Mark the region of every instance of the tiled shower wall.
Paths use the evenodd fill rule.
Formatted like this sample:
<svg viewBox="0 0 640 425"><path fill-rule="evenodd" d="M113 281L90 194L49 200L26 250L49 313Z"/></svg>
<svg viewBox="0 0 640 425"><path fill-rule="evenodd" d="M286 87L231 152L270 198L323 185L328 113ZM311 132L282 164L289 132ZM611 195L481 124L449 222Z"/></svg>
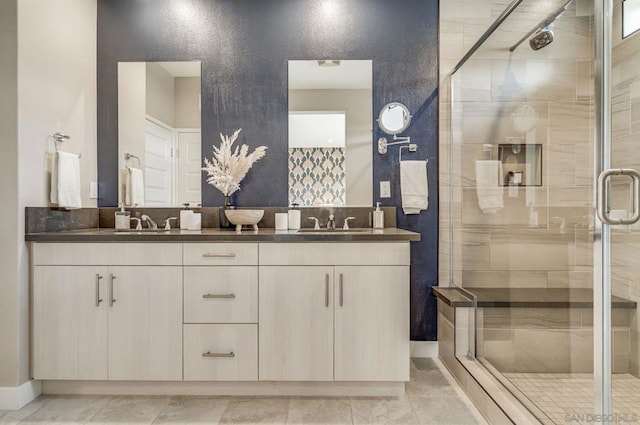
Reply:
<svg viewBox="0 0 640 425"><path fill-rule="evenodd" d="M526 42L510 54L508 48L564 1L541 1L525 0L452 79L447 76L455 64L505 8L509 2L505 0L449 0L441 2L440 31L441 40L440 155L440 285L446 286L450 280L459 285L473 287L592 287L593 246L590 215L592 200L592 161L594 137L592 64L593 60L592 15L589 1L576 1L554 25L555 41L542 50L533 51ZM495 214L483 214L478 206L474 160L497 159L497 145L507 143L507 137L522 137L520 143L542 144L542 187L519 187L511 196L504 189L504 208ZM524 103L533 106L538 114L535 128L522 136L511 125L511 116L515 108ZM490 153L483 150L483 144L495 145ZM453 235L453 261L448 253ZM531 213L538 217L531 221Z"/></svg>
<svg viewBox="0 0 640 425"><path fill-rule="evenodd" d="M621 0L615 1L613 38L614 42L612 80L612 166L640 170L640 155L638 147L640 140L640 34L635 34L622 41L621 36ZM629 226L614 226L612 237L612 282L614 295L640 302L640 224ZM631 316L631 326L629 346L630 352L630 359L629 371L635 376L640 377L640 317L634 309ZM630 196L628 179L614 181L612 208L630 210Z"/></svg>

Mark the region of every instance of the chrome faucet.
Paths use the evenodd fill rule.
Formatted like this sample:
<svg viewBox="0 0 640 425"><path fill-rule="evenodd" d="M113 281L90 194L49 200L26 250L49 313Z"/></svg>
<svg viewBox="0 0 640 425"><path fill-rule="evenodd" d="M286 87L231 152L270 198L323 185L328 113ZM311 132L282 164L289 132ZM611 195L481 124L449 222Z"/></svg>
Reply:
<svg viewBox="0 0 640 425"><path fill-rule="evenodd" d="M343 229L348 230L349 228L348 220L352 220L356 218L352 216L344 219Z"/></svg>
<svg viewBox="0 0 640 425"><path fill-rule="evenodd" d="M157 223L152 220L148 215L142 215L141 218L142 221L144 221L148 222L148 228L156 230L158 229L158 227Z"/></svg>
<svg viewBox="0 0 640 425"><path fill-rule="evenodd" d="M336 227L335 222L335 218L333 214L330 214L328 218L327 225L326 224L327 229L335 230Z"/></svg>
<svg viewBox="0 0 640 425"><path fill-rule="evenodd" d="M170 230L172 229L171 224L171 220L177 220L177 217L171 217L166 219L164 229L166 230Z"/></svg>
<svg viewBox="0 0 640 425"><path fill-rule="evenodd" d="M318 230L320 229L319 222L318 218L314 217L308 217L309 220L315 220L314 229L314 230Z"/></svg>

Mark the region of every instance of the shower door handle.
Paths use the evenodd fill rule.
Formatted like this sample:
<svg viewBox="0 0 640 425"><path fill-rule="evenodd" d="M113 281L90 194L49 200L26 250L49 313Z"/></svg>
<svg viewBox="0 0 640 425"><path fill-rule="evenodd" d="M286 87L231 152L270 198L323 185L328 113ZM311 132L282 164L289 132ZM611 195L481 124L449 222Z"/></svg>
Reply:
<svg viewBox="0 0 640 425"><path fill-rule="evenodd" d="M598 176L597 199L597 212L598 216L603 223L610 225L630 225L636 223L640 218L640 173L634 169L606 169ZM609 192L608 179L612 176L629 176L632 181L632 214L629 218L614 219L610 218L608 214L607 202L609 198Z"/></svg>

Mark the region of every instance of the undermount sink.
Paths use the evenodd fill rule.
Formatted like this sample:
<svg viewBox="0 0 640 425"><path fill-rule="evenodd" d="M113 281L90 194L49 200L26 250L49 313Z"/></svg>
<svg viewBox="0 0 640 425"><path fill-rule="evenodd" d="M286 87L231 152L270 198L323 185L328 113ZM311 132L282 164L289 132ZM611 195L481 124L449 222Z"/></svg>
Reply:
<svg viewBox="0 0 640 425"><path fill-rule="evenodd" d="M116 229L115 232L117 234L122 234L141 233L170 233L170 230L165 230L164 228L158 229L146 228L142 228L144 229Z"/></svg>
<svg viewBox="0 0 640 425"><path fill-rule="evenodd" d="M331 233L335 234L344 233L362 233L369 232L373 229L364 228L342 229L344 228L334 229L323 228L319 229L308 228L298 229L298 233Z"/></svg>

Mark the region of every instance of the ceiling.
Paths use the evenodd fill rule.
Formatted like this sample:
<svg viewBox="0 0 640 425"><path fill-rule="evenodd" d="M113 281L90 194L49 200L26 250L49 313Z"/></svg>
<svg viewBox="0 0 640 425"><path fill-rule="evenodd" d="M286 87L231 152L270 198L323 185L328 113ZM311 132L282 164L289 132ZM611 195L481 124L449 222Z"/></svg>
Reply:
<svg viewBox="0 0 640 425"><path fill-rule="evenodd" d="M174 77L201 77L201 62L197 61L195 62L157 62L157 64Z"/></svg>
<svg viewBox="0 0 640 425"><path fill-rule="evenodd" d="M319 66L318 60L306 61L291 60L288 65L289 73L289 89L372 89L372 60L342 60L338 66Z"/></svg>

